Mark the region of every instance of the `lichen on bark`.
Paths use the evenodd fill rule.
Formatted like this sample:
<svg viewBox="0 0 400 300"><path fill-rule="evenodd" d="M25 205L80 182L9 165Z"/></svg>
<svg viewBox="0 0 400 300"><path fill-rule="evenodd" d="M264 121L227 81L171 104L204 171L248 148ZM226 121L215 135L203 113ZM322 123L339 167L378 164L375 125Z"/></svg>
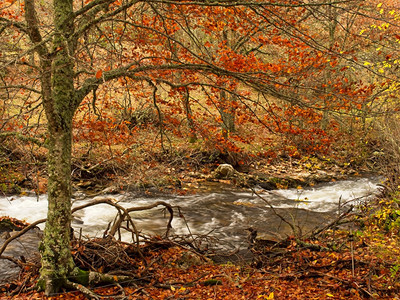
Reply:
<svg viewBox="0 0 400 300"><path fill-rule="evenodd" d="M48 212L43 241L40 249L42 257L42 264L38 286L46 291L47 295L57 292L69 280L73 280L73 273L75 266L70 250L71 206L71 162L72 140L72 119L76 109L73 104L75 91L73 83L74 65L72 57L74 49L69 38L73 32L72 0L54 0L54 19L55 31L52 46L54 54L51 66L51 76L46 78L51 81L51 94L45 100L44 104L48 121L49 144L48 165Z"/></svg>
<svg viewBox="0 0 400 300"><path fill-rule="evenodd" d="M63 132L59 133L49 128L51 133L49 147L48 170L49 174L48 197L48 214L45 228L43 241L41 246L42 264L40 281L44 282L46 294L51 294L57 291L64 283L75 266L72 257L70 249L71 204L70 169L71 149L71 132Z"/></svg>

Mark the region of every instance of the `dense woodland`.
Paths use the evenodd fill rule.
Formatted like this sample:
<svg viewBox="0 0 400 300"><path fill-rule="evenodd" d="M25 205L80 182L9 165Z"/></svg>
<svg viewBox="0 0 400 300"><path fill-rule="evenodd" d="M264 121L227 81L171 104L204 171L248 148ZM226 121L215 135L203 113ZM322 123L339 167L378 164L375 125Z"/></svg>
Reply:
<svg viewBox="0 0 400 300"><path fill-rule="evenodd" d="M298 1L274 0L204 1L146 0L5 0L0 3L0 189L4 195L31 192L48 194L49 210L40 251L42 259L35 264L13 259L24 268L19 280L1 287L4 297L42 297L56 294L72 298L102 298L101 293L118 293L118 297L129 299L351 299L396 299L400 293L400 214L399 205L400 167L399 77L400 63L400 7L398 1L352 0L310 0ZM186 269L173 267L189 248L184 242L155 239L142 248L112 240L76 242L71 233L71 198L74 189L94 190L112 186L122 190L146 190L152 187L174 193L194 192L186 187L203 178L222 163L228 163L247 178L276 170L296 176L293 166L309 171L336 169L342 177L370 172L384 177L382 197L343 217L359 224L357 234L328 228L312 237L291 236L271 247L256 248L254 264L244 266L212 264L200 249L191 249L204 260L200 264ZM103 267L82 263L88 250L107 258L94 243L115 249L134 269L116 265L117 273L104 261ZM103 200L120 210L120 220L110 230L115 234L123 222L132 222L127 211L108 200ZM250 180L226 178L225 183L251 188ZM94 291L92 286L107 283L107 288ZM288 187L288 180L275 186ZM118 282L129 282L124 289Z"/></svg>

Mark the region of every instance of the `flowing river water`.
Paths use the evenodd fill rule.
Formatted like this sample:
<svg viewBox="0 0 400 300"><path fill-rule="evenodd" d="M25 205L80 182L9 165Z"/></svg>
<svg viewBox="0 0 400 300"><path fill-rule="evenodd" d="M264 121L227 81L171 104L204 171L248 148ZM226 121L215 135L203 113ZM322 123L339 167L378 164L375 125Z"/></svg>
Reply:
<svg viewBox="0 0 400 300"><path fill-rule="evenodd" d="M251 191L238 190L221 184L210 183L198 193L187 195L157 195L147 196L131 194L106 195L100 196L113 198L125 207L145 206L160 200L167 202L174 207L175 215L172 224L171 234L182 235L207 235L214 238L219 248L230 249L247 247L246 234L246 228L255 228L259 234L270 239L276 239L292 234L290 227L281 220L272 210L267 203L271 204L279 214L288 221L297 225L305 233L325 224L336 217L350 205L367 201L372 196L378 192L380 179L375 177L339 181L302 189L296 189L265 191L261 189L257 190L258 197ZM47 198L45 194L38 197L32 196L20 196L0 197L0 215L12 217L30 222L46 217L47 209ZM115 218L117 211L111 206L105 204L95 205L74 213L73 226L76 233L82 231L83 236L101 237L108 224ZM158 206L153 209L131 213L136 226L143 234L152 235L164 235L169 216ZM29 245L29 236L22 247L21 241L16 241L4 254L13 255L27 255L35 250L38 242ZM95 199L95 198L74 199L73 207L79 206ZM122 238L129 243L131 238L130 233L125 233ZM32 241L37 239L37 233L32 232ZM0 270L0 278L5 276ZM178 207L183 216L178 213ZM0 267L3 271L8 268Z"/></svg>

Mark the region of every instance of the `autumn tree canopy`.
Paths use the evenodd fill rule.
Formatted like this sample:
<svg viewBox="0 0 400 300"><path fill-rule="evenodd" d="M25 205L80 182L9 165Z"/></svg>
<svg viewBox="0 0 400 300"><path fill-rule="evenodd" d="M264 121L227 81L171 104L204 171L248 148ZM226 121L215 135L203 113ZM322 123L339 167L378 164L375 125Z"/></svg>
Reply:
<svg viewBox="0 0 400 300"><path fill-rule="evenodd" d="M251 123L263 126L268 134L284 136L293 148L302 151L326 151L345 115L362 117L381 105L373 101L380 92L371 76L377 77L379 81L392 80L391 75L396 65L396 31L397 11L370 1L293 2L265 3L256 1L231 4L224 2L211 5L192 2L127 2L95 3L73 3L74 32L70 36L74 53L74 84L77 94L76 104L80 113L75 116L76 139L111 143L128 142L135 122L135 112L141 106L152 110L162 140L169 133L184 135L189 132L219 145L222 149L237 150L240 142L250 142L253 137L240 131L241 124ZM25 135L38 136L33 130L43 122L41 100L39 55L30 38L36 35L50 54L59 50L48 47L54 33L51 6L46 2L36 4L36 14L40 21L37 33L28 30L24 20L24 6L8 0L2 9L2 91L4 102L2 109L2 125L6 132L23 126ZM240 132L230 132L229 139L221 133L220 125L229 120L224 117L230 112ZM111 132L106 138L104 131Z"/></svg>

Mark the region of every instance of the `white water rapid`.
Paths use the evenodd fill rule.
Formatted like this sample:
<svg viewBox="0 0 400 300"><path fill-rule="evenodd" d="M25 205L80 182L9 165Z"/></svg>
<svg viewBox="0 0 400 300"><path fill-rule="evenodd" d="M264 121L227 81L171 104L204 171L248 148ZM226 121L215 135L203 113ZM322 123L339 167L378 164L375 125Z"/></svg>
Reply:
<svg viewBox="0 0 400 300"><path fill-rule="evenodd" d="M181 218L175 208L175 215L172 225L174 234L188 234L188 226L192 234L210 234L224 242L234 244L242 240L245 234L245 228L254 227L261 233L274 235L285 234L290 234L264 201L250 192L241 191L225 188L221 185L211 186L210 192L204 192L192 195L180 196L168 195L153 197L136 196L132 194L110 195L105 196L113 198L125 207L148 205L156 200L162 200L175 207L179 207L186 219ZM257 190L260 195L289 220L307 229L311 229L331 219L342 210L344 205L355 204L361 201L367 201L367 196L378 192L379 178L361 178L357 179L328 183L310 188L267 191ZM0 197L0 215L12 217L30 222L46 217L47 209L47 195L35 196L16 196ZM114 208L102 203L74 213L73 226L76 233L82 228L84 236L101 237L109 222L113 220L117 212ZM131 214L138 228L145 234L164 234L169 215L164 215L160 208L137 212ZM81 200L74 200L73 207L83 204L96 198ZM129 242L128 232L123 238Z"/></svg>

